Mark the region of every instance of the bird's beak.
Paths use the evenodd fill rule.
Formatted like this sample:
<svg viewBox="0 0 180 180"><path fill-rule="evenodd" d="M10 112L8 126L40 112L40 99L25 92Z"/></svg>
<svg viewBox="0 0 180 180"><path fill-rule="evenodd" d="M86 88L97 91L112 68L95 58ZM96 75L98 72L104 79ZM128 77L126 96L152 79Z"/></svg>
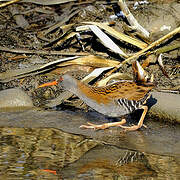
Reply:
<svg viewBox="0 0 180 180"><path fill-rule="evenodd" d="M37 87L40 88L49 86L58 85L59 82L63 81L63 78L61 76L59 79L51 82L45 83Z"/></svg>
<svg viewBox="0 0 180 180"><path fill-rule="evenodd" d="M58 83L58 81L55 81L51 82L45 83L37 87L40 88L50 86L57 85Z"/></svg>

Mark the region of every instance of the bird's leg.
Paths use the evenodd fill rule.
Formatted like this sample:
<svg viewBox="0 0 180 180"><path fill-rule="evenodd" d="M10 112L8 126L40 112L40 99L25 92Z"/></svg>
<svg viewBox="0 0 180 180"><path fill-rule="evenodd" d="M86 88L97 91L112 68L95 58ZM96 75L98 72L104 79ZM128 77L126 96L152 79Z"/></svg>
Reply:
<svg viewBox="0 0 180 180"><path fill-rule="evenodd" d="M89 125L81 125L80 128L91 129L97 130L100 129L105 129L110 127L117 126L117 127L126 123L126 119L123 118L122 120L118 122L106 123L98 125L91 123L88 122L87 124Z"/></svg>
<svg viewBox="0 0 180 180"><path fill-rule="evenodd" d="M146 114L148 110L148 107L147 106L143 106L140 108L144 110L139 121L137 125L134 125L130 127L126 126L119 125L119 127L126 129L128 131L133 131L138 129L142 127L143 126L143 122Z"/></svg>

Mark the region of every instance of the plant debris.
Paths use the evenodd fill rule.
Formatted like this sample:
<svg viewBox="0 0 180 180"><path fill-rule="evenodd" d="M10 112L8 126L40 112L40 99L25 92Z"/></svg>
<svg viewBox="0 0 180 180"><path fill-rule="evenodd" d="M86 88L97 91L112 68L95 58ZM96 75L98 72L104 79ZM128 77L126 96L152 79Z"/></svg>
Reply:
<svg viewBox="0 0 180 180"><path fill-rule="evenodd" d="M89 83L99 86L105 85L113 80L124 79L132 79L131 65L133 61L138 60L149 74L154 74L154 78L157 85L157 90L173 93L180 93L179 66L180 44L180 28L178 22L180 14L178 9L180 2L172 1L164 3L157 1L145 3L143 7L133 3L135 2L122 0L116 1L103 1L53 0L49 1L41 0L29 0L27 1L11 1L3 2L0 6L0 39L1 37L0 46L0 64L1 68L0 73L0 90L6 89L19 86L26 91L33 98L34 106L40 106L53 107L62 104L67 103L79 108L83 107L82 102L74 103L78 100L70 93L64 92L61 88L56 86L46 87L40 85L56 80L65 73L69 73L77 78ZM167 23L164 19L168 11L175 20ZM161 27L158 26L162 23Z"/></svg>

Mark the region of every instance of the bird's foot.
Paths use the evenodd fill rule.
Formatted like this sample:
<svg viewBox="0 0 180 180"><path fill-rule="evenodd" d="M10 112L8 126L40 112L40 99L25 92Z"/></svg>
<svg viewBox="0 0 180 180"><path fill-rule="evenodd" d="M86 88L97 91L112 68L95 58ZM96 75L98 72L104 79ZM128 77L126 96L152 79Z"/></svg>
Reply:
<svg viewBox="0 0 180 180"><path fill-rule="evenodd" d="M142 126L146 128L148 127L145 125L139 126L141 125L134 125L130 127L126 126L119 125L119 127L123 128L124 129L126 130L124 131L134 131L142 127Z"/></svg>
<svg viewBox="0 0 180 180"><path fill-rule="evenodd" d="M87 124L89 125L81 125L80 128L91 129L98 130L102 129L100 130L103 130L110 127L115 127L113 126L119 127L121 125L126 123L126 121L127 120L123 119L119 122L106 123L98 125L91 123L88 122Z"/></svg>
<svg viewBox="0 0 180 180"><path fill-rule="evenodd" d="M126 130L124 131L134 131L140 128L138 125L134 125L130 127L126 126L119 125L119 127L123 128L124 129Z"/></svg>
<svg viewBox="0 0 180 180"><path fill-rule="evenodd" d="M91 129L97 130L101 129L105 129L109 127L108 124L108 123L103 124L99 125L94 124L89 122L87 122L87 125L81 125L80 128Z"/></svg>

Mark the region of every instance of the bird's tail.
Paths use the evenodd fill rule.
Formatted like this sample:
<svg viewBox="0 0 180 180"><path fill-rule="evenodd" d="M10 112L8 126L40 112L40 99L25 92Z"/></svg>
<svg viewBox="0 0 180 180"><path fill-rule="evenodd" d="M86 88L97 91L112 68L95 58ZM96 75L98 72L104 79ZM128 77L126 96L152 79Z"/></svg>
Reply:
<svg viewBox="0 0 180 180"><path fill-rule="evenodd" d="M148 74L139 63L138 61L134 61L132 65L134 80L134 82L142 84L148 83L150 83L148 82L153 83L154 76L152 75L149 82L149 79Z"/></svg>

